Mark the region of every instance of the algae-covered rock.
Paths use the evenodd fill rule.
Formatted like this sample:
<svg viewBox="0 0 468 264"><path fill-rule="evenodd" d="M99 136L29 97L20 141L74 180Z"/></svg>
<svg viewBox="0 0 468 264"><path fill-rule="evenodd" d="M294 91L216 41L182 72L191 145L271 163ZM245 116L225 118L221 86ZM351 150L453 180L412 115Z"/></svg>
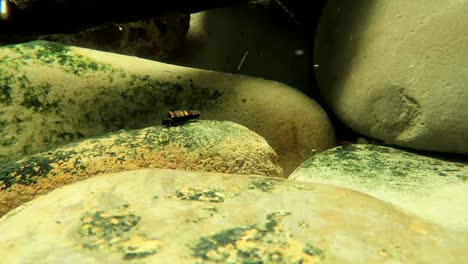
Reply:
<svg viewBox="0 0 468 264"><path fill-rule="evenodd" d="M114 132L108 135L87 139L77 143L73 143L48 151L28 156L19 160L0 165L0 216L19 205L60 186L87 178L99 174L145 168L174 168L188 170L243 174L252 174L274 176L282 176L282 171L277 162L277 156L274 151L262 137L242 126L229 122L202 120L174 127L165 127L157 126L138 130Z"/></svg>
<svg viewBox="0 0 468 264"><path fill-rule="evenodd" d="M246 126L264 137L279 155L279 161L287 174L314 152L334 146L334 134L330 121L320 106L314 101L293 88L283 84L258 78L195 69L177 66L121 55L41 41L36 41L15 45L0 47L0 163L28 154L82 138L94 136L117 130L142 128L161 123L161 119L168 110L189 109L200 110L202 119L228 120Z"/></svg>
<svg viewBox="0 0 468 264"><path fill-rule="evenodd" d="M296 182L282 179L253 176L242 176L172 170L147 169L99 176L57 189L14 210L0 219L0 254L4 263L62 263L66 259L68 263L301 263L462 263L468 262L468 238L403 213L386 203L371 197L346 189L325 185Z"/></svg>
<svg viewBox="0 0 468 264"><path fill-rule="evenodd" d="M359 191L376 197L382 200L390 202L426 219L437 223L447 228L468 234L468 208L466 204L468 200L468 163L454 162L417 154L383 146L357 144L338 147L318 154L301 165L290 175L288 179L319 183L331 184Z"/></svg>

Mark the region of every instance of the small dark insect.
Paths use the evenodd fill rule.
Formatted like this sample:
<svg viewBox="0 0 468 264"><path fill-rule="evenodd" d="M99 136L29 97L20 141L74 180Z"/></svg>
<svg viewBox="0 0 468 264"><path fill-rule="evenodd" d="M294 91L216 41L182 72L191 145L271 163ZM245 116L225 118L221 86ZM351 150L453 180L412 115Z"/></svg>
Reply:
<svg viewBox="0 0 468 264"><path fill-rule="evenodd" d="M198 118L200 116L200 112L195 110L177 110L175 111L169 111L163 119L162 121L162 125L171 126L176 126L185 122L189 120Z"/></svg>

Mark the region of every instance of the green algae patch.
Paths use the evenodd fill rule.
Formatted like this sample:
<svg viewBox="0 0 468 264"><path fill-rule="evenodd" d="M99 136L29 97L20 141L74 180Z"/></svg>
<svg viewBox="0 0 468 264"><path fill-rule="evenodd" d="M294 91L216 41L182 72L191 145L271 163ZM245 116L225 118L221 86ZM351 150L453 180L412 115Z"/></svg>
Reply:
<svg viewBox="0 0 468 264"><path fill-rule="evenodd" d="M309 243L307 243L303 249L303 252L306 254L313 256L319 256L320 258L324 258L324 251L320 249Z"/></svg>
<svg viewBox="0 0 468 264"><path fill-rule="evenodd" d="M227 229L210 236L202 237L192 245L193 256L201 258L203 261L198 263L263 263L286 264L319 263L320 259L324 258L324 251L310 244L303 244L293 239L290 235L287 230L281 227L282 218L286 217L291 213L282 211L277 211L267 215L265 224L262 226L255 224Z"/></svg>
<svg viewBox="0 0 468 264"><path fill-rule="evenodd" d="M222 189L212 188L201 188L191 187L185 189L179 190L175 192L175 197L179 199L180 200L201 201L205 201L215 203L220 203L224 202L225 196Z"/></svg>
<svg viewBox="0 0 468 264"><path fill-rule="evenodd" d="M0 80L2 81L0 85L0 103L1 103L7 106L12 105L13 101L13 89L12 85L14 81L14 76L10 74L5 74L4 70L0 70Z"/></svg>
<svg viewBox="0 0 468 264"><path fill-rule="evenodd" d="M76 55L70 48L71 46L60 43L44 41L39 40L15 45L9 45L2 47L7 50L9 49L19 55L14 57L18 62L22 61L23 62L30 63L35 62L44 65L60 65L65 72L78 76L95 71L105 71L109 70L112 71L112 68L108 65L99 64L83 56ZM13 69L20 69L16 64ZM9 62L8 58L4 61Z"/></svg>
<svg viewBox="0 0 468 264"><path fill-rule="evenodd" d="M36 183L38 177L44 177L49 174L49 172L53 170L52 162L53 164L53 159L46 156L33 156L26 161L28 162L11 162L1 166L0 171L0 190L2 191L7 189L16 184L26 185L30 185Z"/></svg>
<svg viewBox="0 0 468 264"><path fill-rule="evenodd" d="M248 189L257 190L264 192L270 192L275 189L276 184L278 184L280 180L278 179L270 178L266 178L264 179L260 179L252 180L248 188Z"/></svg>
<svg viewBox="0 0 468 264"><path fill-rule="evenodd" d="M186 218L185 224L186 223L195 224L198 224L206 222L210 219L221 213L218 207L212 206L209 206L205 207L200 207L197 212L190 216ZM215 202L213 203L217 203L219 202Z"/></svg>
<svg viewBox="0 0 468 264"><path fill-rule="evenodd" d="M53 177L65 173L74 173L85 170L87 168L79 154L75 150L63 148L65 149L58 149L34 155L15 161L9 162L3 165L0 165L0 191L4 191L16 185L21 185L28 186L36 184L40 178L44 178Z"/></svg>
<svg viewBox="0 0 468 264"><path fill-rule="evenodd" d="M367 144L352 144L331 149L318 154L298 167L288 178L292 180L330 184L362 192L392 203L410 212L454 230L468 234L468 223L464 220L468 218L468 209L465 204L468 199L468 163L459 159L451 161L447 158L436 157L389 147Z"/></svg>
<svg viewBox="0 0 468 264"><path fill-rule="evenodd" d="M80 225L79 232L82 242L82 247L92 250L107 250L120 252L123 256L123 259L128 259L142 258L157 253L161 243L160 241L152 239L147 239L145 235L135 234L134 230L140 222L141 217L129 211L109 212L101 210L94 210L84 214L80 219Z"/></svg>
<svg viewBox="0 0 468 264"><path fill-rule="evenodd" d="M408 187L426 183L433 177L437 176L441 177L450 176L454 176L462 179L464 175L468 175L468 164L463 164L455 162L450 162L430 157L420 155L406 151L368 144L364 145L352 144L338 147L328 150L317 155L302 164L290 177L293 179L297 175L307 171L316 169L329 172L334 171L339 172L338 177L345 174L349 177L358 178L361 183L369 187L378 184L385 184L390 188L394 188L400 190L406 190L405 184ZM320 177L333 177L331 172L326 175L322 173Z"/></svg>
<svg viewBox="0 0 468 264"><path fill-rule="evenodd" d="M125 237L128 232L137 225L141 218L135 214L127 212L123 213L106 213L100 209L96 211L87 213L81 217L80 234L83 239L86 240L83 244L86 248L110 247L128 238Z"/></svg>
<svg viewBox="0 0 468 264"><path fill-rule="evenodd" d="M81 86L77 78L87 78L98 72L102 74L105 80L111 75L118 75L119 71L108 65L100 65L86 57L77 55L68 46L58 43L38 41L0 47L0 58L2 62L0 66L0 108L0 158L0 163L8 161L26 154L30 154L36 152L45 146L53 147L60 143L68 142L82 138L86 133L70 130L77 121L70 113L77 112L74 107L80 96L86 88ZM83 106L81 109L90 109ZM50 76L45 73L51 72Z"/></svg>

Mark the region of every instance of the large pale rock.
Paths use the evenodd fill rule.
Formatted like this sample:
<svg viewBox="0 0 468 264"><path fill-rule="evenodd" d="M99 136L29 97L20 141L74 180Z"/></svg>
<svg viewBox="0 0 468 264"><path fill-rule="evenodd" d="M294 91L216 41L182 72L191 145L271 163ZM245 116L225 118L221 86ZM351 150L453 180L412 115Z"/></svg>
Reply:
<svg viewBox="0 0 468 264"><path fill-rule="evenodd" d="M327 116L316 102L294 89L281 83L258 78L187 68L121 55L62 45L55 43L39 41L16 45L0 47L0 163L24 155L81 138L99 135L120 129L142 128L161 123L161 119L168 110L187 109L201 110L201 119L228 120L244 125L264 137L279 155L279 161L286 174L315 152L332 147L335 142L333 129Z"/></svg>
<svg viewBox="0 0 468 264"><path fill-rule="evenodd" d="M315 50L315 63L318 64L317 77L321 91L333 110L348 126L361 133L397 145L424 150L460 153L468 153L468 76L466 72L468 65L468 16L468 2L451 0L446 1L428 0L404 1L405 0L383 1L371 0L345 1L331 0L326 6L318 29Z"/></svg>
<svg viewBox="0 0 468 264"><path fill-rule="evenodd" d="M171 170L142 170L99 176L59 189L38 198L0 218L0 253L3 262L11 264L22 263L63 263L64 259L69 263L282 263L465 263L468 259L467 243L468 238L402 213L386 203L368 196L346 189L325 185L305 183L265 177L228 175Z"/></svg>
<svg viewBox="0 0 468 264"><path fill-rule="evenodd" d="M252 174L272 176L282 176L282 171L277 163L277 155L263 138L244 127L230 122L207 121L203 120L198 122L175 127L151 127L139 130L127 131L122 131L65 145L52 150L28 156L19 160L0 165L0 217L12 209L40 195L67 184L100 174L145 168L174 168L188 170L243 174Z"/></svg>
<svg viewBox="0 0 468 264"><path fill-rule="evenodd" d="M468 234L468 208L466 204L468 200L468 163L452 162L436 158L418 155L413 153L387 147L361 144L344 146L328 150L318 154L300 166L290 175L288 179L318 183L331 184L365 193L396 205L405 210L450 229Z"/></svg>

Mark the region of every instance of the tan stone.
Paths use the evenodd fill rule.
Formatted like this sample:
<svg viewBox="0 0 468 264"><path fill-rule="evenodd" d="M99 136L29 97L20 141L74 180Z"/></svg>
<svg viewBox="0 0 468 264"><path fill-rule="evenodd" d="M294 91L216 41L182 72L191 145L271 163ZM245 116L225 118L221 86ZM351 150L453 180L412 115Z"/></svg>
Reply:
<svg viewBox="0 0 468 264"><path fill-rule="evenodd" d="M284 263L463 263L468 261L467 238L396 210L393 206L371 197L346 189L325 185L305 183L265 177L225 175L210 173L169 170L148 169L99 176L55 190L30 202L0 218L0 254L4 263L63 263L64 259L69 263L127 263L132 260L142 263L272 263L275 259Z"/></svg>
<svg viewBox="0 0 468 264"><path fill-rule="evenodd" d="M277 163L277 155L264 139L246 128L231 122L225 122L200 120L195 122L173 127L151 127L139 130L122 131L62 146L52 150L28 156L19 160L0 165L0 216L20 205L61 186L100 174L147 168L165 168L243 174L252 174L272 176L282 176L282 170Z"/></svg>

